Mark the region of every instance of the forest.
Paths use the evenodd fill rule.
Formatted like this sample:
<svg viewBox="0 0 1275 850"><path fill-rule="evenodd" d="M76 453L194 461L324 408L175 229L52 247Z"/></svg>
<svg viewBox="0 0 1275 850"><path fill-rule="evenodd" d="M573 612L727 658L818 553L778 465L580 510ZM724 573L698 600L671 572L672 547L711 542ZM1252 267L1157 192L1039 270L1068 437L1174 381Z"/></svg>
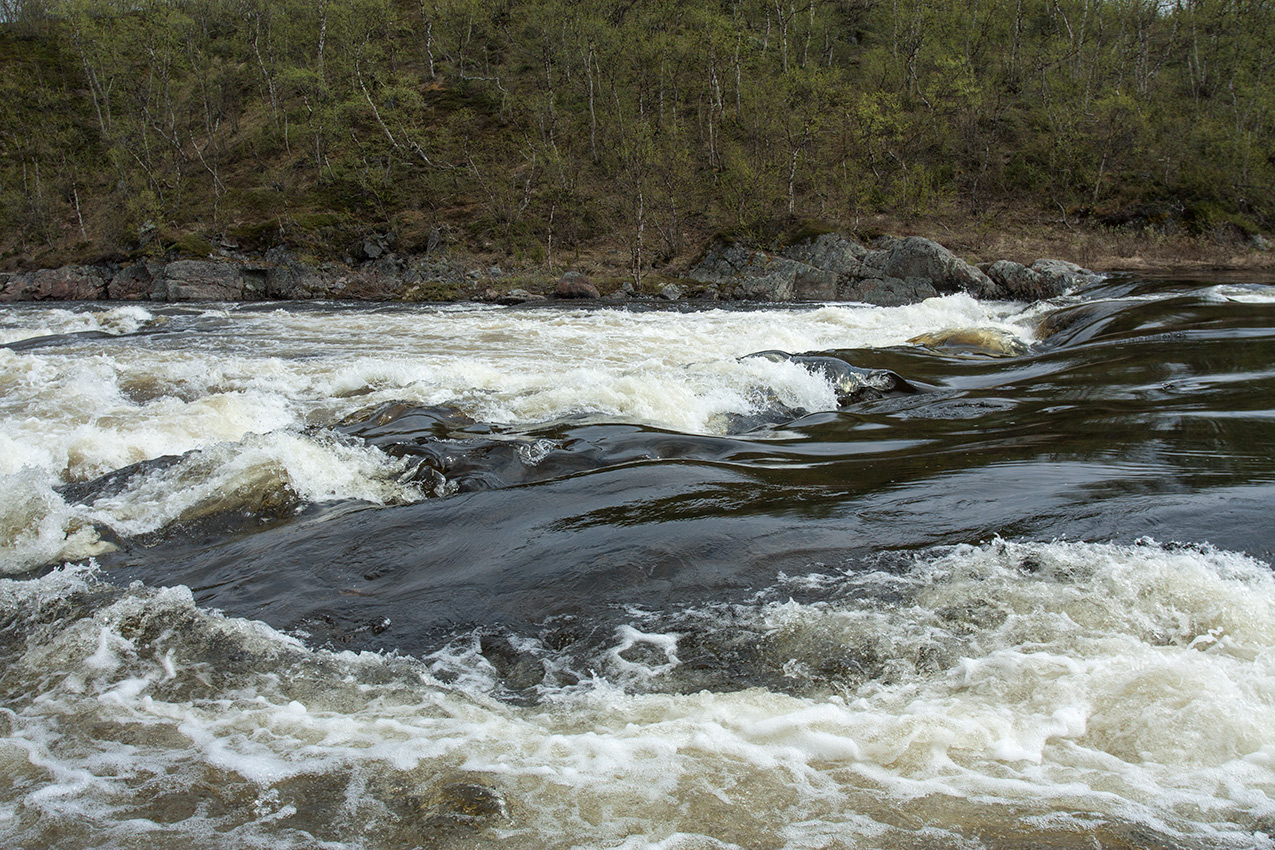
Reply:
<svg viewBox="0 0 1275 850"><path fill-rule="evenodd" d="M552 270L590 253L607 252L636 277L696 252L714 232L765 242L810 225L862 232L872 215L922 216L941 210L991 227L1007 209L1051 217L1062 224L1243 240L1275 225L1275 0L313 0L0 0L0 268L147 256L205 256L221 248L252 254L280 245L309 260L349 257L371 235L400 252L481 251Z"/></svg>

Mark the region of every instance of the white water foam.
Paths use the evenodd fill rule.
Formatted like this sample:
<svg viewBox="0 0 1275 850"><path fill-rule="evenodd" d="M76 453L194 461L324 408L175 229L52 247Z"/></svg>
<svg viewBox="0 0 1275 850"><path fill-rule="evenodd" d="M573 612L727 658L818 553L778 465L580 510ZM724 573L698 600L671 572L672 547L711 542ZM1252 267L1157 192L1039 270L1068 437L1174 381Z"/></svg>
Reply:
<svg viewBox="0 0 1275 850"><path fill-rule="evenodd" d="M148 309L139 305L130 305L101 309L50 308L42 307L33 309L24 305L10 305L0 313L0 345L38 337L97 331L112 334L132 334L157 319Z"/></svg>
<svg viewBox="0 0 1275 850"><path fill-rule="evenodd" d="M160 841L193 840L204 847L392 847L441 841L416 802L458 775L494 788L509 801L507 818L481 825L475 839L529 848L1047 846L1269 847L1275 803L1275 582L1269 566L1242 555L1144 542L1136 546L994 543L920 557L913 566L808 583L826 598L740 608L722 629L752 617L801 659L802 647L860 651L869 644L885 664L867 680L796 697L758 688L729 693L632 693L605 676L563 689L538 706L495 703L482 692L442 686L410 659L311 651L263 626L197 610L185 589L134 589L94 604L74 600L103 593L83 571L63 570L32 582L0 581L0 615L28 630L32 640L3 643L11 697L0 721L0 757L15 781L0 792L0 834L21 846L59 829L72 846L161 846ZM631 627L616 633L617 646L647 643L675 668L678 638Z"/></svg>
<svg viewBox="0 0 1275 850"><path fill-rule="evenodd" d="M1206 296L1219 300L1258 304L1270 304L1275 303L1275 285L1265 284L1249 283L1247 284L1224 284L1212 287L1206 290Z"/></svg>
<svg viewBox="0 0 1275 850"><path fill-rule="evenodd" d="M13 572L54 559L79 559L100 550L89 521L127 533L154 530L215 500L216 491L247 505L281 488L304 500L361 499L383 503L420 498L420 493L394 483L402 467L337 444L325 428L388 402L454 406L479 421L522 427L576 416L639 423L690 433L721 432L732 415L747 416L777 407L793 411L833 410L838 400L830 383L793 363L742 357L760 350L810 351L903 345L918 333L953 326L992 326L1030 339L1031 318L1018 313L1020 307L953 295L905 307L827 306L804 309L682 313L559 309L523 311L485 307L328 309L263 311L222 307L167 316L135 305L101 310L22 307L0 312L9 339L88 330L128 334L147 324L167 322L165 333L76 341L24 351L0 350L0 488L10 495L0 508L6 543L0 549L0 571ZM141 478L130 492L86 506L66 506L52 488L60 483L88 481L138 462L191 454L174 470Z"/></svg>

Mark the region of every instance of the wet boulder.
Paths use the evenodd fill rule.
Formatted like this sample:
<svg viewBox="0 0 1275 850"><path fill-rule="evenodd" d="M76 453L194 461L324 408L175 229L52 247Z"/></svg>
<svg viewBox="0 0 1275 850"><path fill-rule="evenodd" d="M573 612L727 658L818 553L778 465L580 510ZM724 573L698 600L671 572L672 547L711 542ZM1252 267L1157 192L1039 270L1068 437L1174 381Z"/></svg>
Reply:
<svg viewBox="0 0 1275 850"><path fill-rule="evenodd" d="M859 279L845 278L838 290L838 297L842 300L859 302L884 307L894 307L917 303L940 294L927 278L912 278L905 280L887 276L867 275Z"/></svg>
<svg viewBox="0 0 1275 850"><path fill-rule="evenodd" d="M1000 260L981 267L988 277L1004 290L1006 296L1012 299L1031 301L1058 296L1062 291L1054 286L1052 281L1033 269L1009 260Z"/></svg>
<svg viewBox="0 0 1275 850"><path fill-rule="evenodd" d="M1043 278L1046 289L1056 294L1102 281L1103 276L1074 263L1053 259L1038 259L1031 265L1031 269Z"/></svg>
<svg viewBox="0 0 1275 850"><path fill-rule="evenodd" d="M889 247L868 253L861 259L865 264L882 272L884 276L902 279L921 278L928 280L939 293L964 292L979 298L1003 298L1003 291L986 274L970 265L937 242L921 237L912 236L894 241Z"/></svg>
<svg viewBox="0 0 1275 850"><path fill-rule="evenodd" d="M556 297L566 299L600 299L600 294L596 287L591 283L585 275L579 272L571 271L565 273L559 281L555 289Z"/></svg>
<svg viewBox="0 0 1275 850"><path fill-rule="evenodd" d="M687 274L688 278L700 283L722 286L733 298L779 302L799 299L826 299L835 298L839 275L793 259L749 248L736 242L719 239L713 243L700 261Z"/></svg>
<svg viewBox="0 0 1275 850"><path fill-rule="evenodd" d="M980 267L1005 293L1008 297L1016 300L1033 301L1057 297L1073 289L1101 281L1103 276L1073 263L1051 259L1038 259L1030 267L1007 260L1000 260Z"/></svg>

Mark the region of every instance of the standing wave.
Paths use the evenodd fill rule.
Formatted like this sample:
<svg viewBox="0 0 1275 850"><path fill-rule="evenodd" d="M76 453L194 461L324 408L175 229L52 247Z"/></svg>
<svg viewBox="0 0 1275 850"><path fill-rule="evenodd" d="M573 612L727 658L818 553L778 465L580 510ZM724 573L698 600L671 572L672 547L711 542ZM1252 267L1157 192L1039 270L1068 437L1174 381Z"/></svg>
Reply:
<svg viewBox="0 0 1275 850"><path fill-rule="evenodd" d="M1275 811L1275 580L1267 563L1203 546L996 541L782 579L751 603L652 613L637 611L588 657L568 657L519 635L536 664L581 667L529 704L501 700L491 678L455 676L464 642L430 658L320 650L261 624L199 609L186 588L112 587L91 566L65 567L34 580L0 580L1 762L13 782L0 792L0 835L9 846L166 846L185 839L204 847L366 847L503 845L540 848L865 847L1270 847ZM749 663L769 670L776 685L690 690L679 676L709 647L742 642L759 647Z"/></svg>

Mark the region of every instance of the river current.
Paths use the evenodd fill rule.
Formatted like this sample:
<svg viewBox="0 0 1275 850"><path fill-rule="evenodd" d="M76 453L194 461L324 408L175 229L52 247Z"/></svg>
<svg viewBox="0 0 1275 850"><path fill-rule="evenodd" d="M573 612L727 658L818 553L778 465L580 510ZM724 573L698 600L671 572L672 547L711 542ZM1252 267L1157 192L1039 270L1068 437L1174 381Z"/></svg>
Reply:
<svg viewBox="0 0 1275 850"><path fill-rule="evenodd" d="M847 304L712 308L342 304L10 305L0 308L0 776L0 846L20 848L661 848L1275 848L1275 284L1201 276L1116 277L1032 306L950 296L896 309ZM892 380L848 388L837 370Z"/></svg>

